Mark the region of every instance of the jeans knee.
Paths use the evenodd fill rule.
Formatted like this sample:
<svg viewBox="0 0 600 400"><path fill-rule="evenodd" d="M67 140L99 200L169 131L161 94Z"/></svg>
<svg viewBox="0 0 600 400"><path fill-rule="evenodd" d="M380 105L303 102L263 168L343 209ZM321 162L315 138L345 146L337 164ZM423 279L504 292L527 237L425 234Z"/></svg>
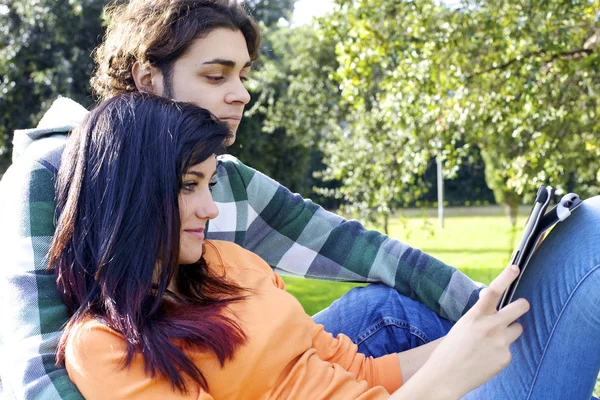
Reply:
<svg viewBox="0 0 600 400"><path fill-rule="evenodd" d="M572 214L572 215L563 222L559 223L548 235L547 239L542 242L545 258L552 259L556 256L568 256L578 259L585 255L594 259L600 257L597 250L597 247L600 240L600 196L596 196L585 200Z"/></svg>
<svg viewBox="0 0 600 400"><path fill-rule="evenodd" d="M573 211L573 215L568 218L567 221L572 221L572 223L587 225L590 229L595 227L596 231L600 230L600 226L597 224L600 220L600 196L595 196L584 200L581 205L577 209Z"/></svg>
<svg viewBox="0 0 600 400"><path fill-rule="evenodd" d="M404 296L400 295L396 290L384 284L379 283L375 283L362 287L354 288L347 293L348 299L355 307L354 310L359 310L378 311L383 312L393 304L403 301Z"/></svg>

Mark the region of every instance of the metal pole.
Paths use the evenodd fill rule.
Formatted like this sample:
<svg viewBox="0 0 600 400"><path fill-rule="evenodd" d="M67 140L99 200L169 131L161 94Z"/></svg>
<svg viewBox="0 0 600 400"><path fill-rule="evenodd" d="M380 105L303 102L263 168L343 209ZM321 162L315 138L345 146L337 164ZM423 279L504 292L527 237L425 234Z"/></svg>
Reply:
<svg viewBox="0 0 600 400"><path fill-rule="evenodd" d="M439 227L443 229L444 227L444 187L442 169L442 163L441 158L439 155L436 162L437 164L437 178L438 200L438 213Z"/></svg>

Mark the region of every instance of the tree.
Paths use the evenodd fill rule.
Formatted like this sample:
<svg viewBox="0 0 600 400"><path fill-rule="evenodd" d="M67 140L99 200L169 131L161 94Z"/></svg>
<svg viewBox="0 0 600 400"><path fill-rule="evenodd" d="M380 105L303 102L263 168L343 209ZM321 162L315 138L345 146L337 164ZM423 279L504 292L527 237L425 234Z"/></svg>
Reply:
<svg viewBox="0 0 600 400"><path fill-rule="evenodd" d="M597 191L600 166L597 149L600 142L598 121L600 78L598 67L600 59L598 44L600 32L598 1L569 1L529 2L513 0L509 2L467 2L468 9L455 13L456 39L466 50L472 68L465 69L461 90L460 109L465 116L467 109L473 110L461 125L469 141L481 143L486 167L493 180L488 182L496 194L496 198L509 206L514 216L518 200L526 193L535 193L535 188L541 183L551 182L563 194L569 186L586 196Z"/></svg>
<svg viewBox="0 0 600 400"><path fill-rule="evenodd" d="M312 182L310 169L311 151L306 142L296 140L300 136L291 134L287 123L269 123L274 105L285 102L285 93L291 80L288 59L293 57L293 48L290 53L288 43L291 30L285 23L280 24L281 20L291 21L295 0L245 0L246 7L261 25L262 37L261 58L255 66L248 86L252 100L246 108L245 116L238 130L236 143L229 148L229 152L243 160L248 164L280 182L293 191L299 192L306 196L311 193Z"/></svg>
<svg viewBox="0 0 600 400"><path fill-rule="evenodd" d="M438 152L439 134L436 128L439 117L440 90L435 84L436 75L431 75L427 65L419 65L417 59L437 56L432 45L436 43L436 36L424 27L436 25L440 17L439 8L433 2L367 1L340 1L334 15L321 21L323 35L338 42L336 51L339 67L334 77L341 89L342 105L345 109L343 131L326 146L327 177L341 180L342 185L334 194L348 200L347 208L370 221L379 223L386 231L387 221L395 207L411 204L421 196L426 187L420 178L425 172L429 161Z"/></svg>
<svg viewBox="0 0 600 400"><path fill-rule="evenodd" d="M58 95L70 96L87 107L93 103L88 84L93 65L90 53L102 37L101 10L107 1L93 0L52 1L10 0L4 2L6 13L0 15L0 121L1 172L7 167L10 159L12 136L14 129L31 127L35 125L43 113Z"/></svg>
<svg viewBox="0 0 600 400"><path fill-rule="evenodd" d="M275 27L282 18L290 22L294 7L295 0L245 0L244 2L255 19L262 22L267 27Z"/></svg>
<svg viewBox="0 0 600 400"><path fill-rule="evenodd" d="M236 143L231 151L250 165L266 173L292 190L314 197L313 187L319 182L313 177L313 171L321 168L320 142L334 130L338 129L339 91L336 84L329 77L337 67L334 42L321 39L315 30L308 26L293 28L281 26L273 28L264 27L265 45L263 49L263 57L249 85L254 100L249 106Z"/></svg>
<svg viewBox="0 0 600 400"><path fill-rule="evenodd" d="M363 207L379 205L384 216L389 213L393 197L398 196L406 201L414 197L414 189L423 190L417 179L431 158L440 154L445 159L447 176L452 176L463 158L476 146L480 148L488 170L488 185L494 189L497 201L506 205L513 212L525 194L531 192L542 182L554 184L561 193L568 187L589 195L598 187L600 137L598 133L599 53L597 44L599 35L598 0L576 1L464 1L459 8L452 9L431 0L406 1L356 0L338 0L334 15L323 20L324 34L339 41L336 51L339 65L335 78L342 88L342 98L349 111L345 131L328 150L331 173L344 176L341 191L350 194L360 188L376 182L376 188L351 201Z"/></svg>

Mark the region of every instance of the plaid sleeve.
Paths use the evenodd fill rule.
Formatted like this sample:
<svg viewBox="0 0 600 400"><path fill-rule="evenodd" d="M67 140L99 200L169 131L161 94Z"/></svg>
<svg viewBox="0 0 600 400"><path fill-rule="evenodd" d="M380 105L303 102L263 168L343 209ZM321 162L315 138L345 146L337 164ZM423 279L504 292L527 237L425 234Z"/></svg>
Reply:
<svg viewBox="0 0 600 400"><path fill-rule="evenodd" d="M275 181L230 156L222 156L220 160L217 185L213 193L220 210L219 216L210 223L208 233L210 238L232 241L258 254L281 274L340 281L381 282L397 289L400 293L422 302L441 316L456 322L477 300L480 287L460 271L423 252L375 231L367 230L357 221L344 219L293 193Z"/></svg>
<svg viewBox="0 0 600 400"><path fill-rule="evenodd" d="M0 292L2 308L2 319L0 325L0 338L3 349L0 361L0 372L5 393L9 398L26 399L40 398L45 399L83 399L66 374L66 370L55 365L55 351L62 327L69 317L67 310L60 298L56 287L53 274L46 271L47 263L46 257L54 230L54 184L58 163L64 144L64 136L56 135L31 146L45 149L43 155L33 149L18 159L4 175L0 187L2 203L0 207L1 217L0 237L3 259L0 269Z"/></svg>

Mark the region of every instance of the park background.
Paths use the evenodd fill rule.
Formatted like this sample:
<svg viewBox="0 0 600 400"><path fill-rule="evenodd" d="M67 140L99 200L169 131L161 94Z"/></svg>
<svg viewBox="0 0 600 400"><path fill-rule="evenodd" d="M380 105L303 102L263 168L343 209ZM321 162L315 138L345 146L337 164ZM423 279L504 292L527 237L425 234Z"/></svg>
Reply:
<svg viewBox="0 0 600 400"><path fill-rule="evenodd" d="M385 0L341 0L314 2L304 0L246 0L246 5L261 24L264 34L261 56L247 85L252 95L231 153L305 197L421 249L462 270L476 280L486 283L507 263L537 187L546 183L556 188L557 196L574 191L585 197L600 193L600 0L489 0L485 1ZM88 85L94 66L90 54L103 37L105 0L0 0L0 176L10 163L13 129L34 127L58 95L68 96L89 108L97 102ZM354 285L285 278L289 289L312 315ZM438 196L437 181L441 170L444 181L445 225L437 218ZM320 9L320 16L310 19Z"/></svg>

